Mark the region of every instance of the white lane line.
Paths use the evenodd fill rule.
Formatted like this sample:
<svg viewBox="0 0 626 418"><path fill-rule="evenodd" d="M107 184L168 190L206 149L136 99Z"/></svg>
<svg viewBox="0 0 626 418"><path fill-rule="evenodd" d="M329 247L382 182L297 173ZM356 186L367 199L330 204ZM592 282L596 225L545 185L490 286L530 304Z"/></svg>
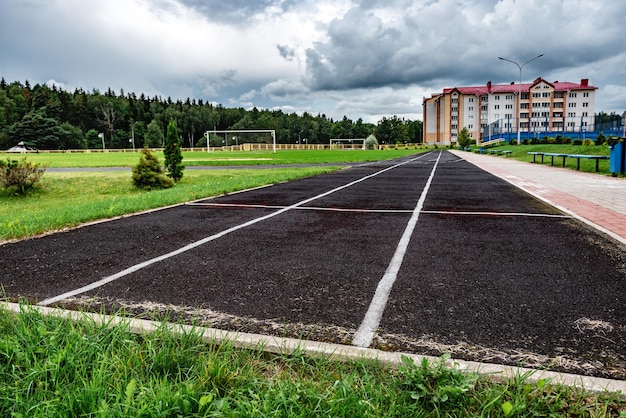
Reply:
<svg viewBox="0 0 626 418"><path fill-rule="evenodd" d="M475 216L510 217L533 217L556 218L566 218L568 219L572 217L568 215L554 214L532 213L502 212L493 212L471 211L427 211L421 211L421 213L428 214L454 215Z"/></svg>
<svg viewBox="0 0 626 418"><path fill-rule="evenodd" d="M557 218L571 218L570 215L535 213L505 212L471 211L452 211L422 210L421 213L426 214L456 215L471 216L509 217L534 217ZM398 213L400 214L413 213L415 210L395 209L369 209L324 207L306 206L294 208L296 210L305 210L339 212L370 213ZM184 204L188 206L208 206L213 207L266 209L282 209L288 206L268 205L264 205L231 203L214 203L190 202Z"/></svg>
<svg viewBox="0 0 626 418"><path fill-rule="evenodd" d="M135 272L156 263L170 258L222 237L231 233L279 215L285 212L349 187L421 158L429 154L427 153L419 156L386 168L331 190L310 198L301 201L293 205L281 209L269 214L230 228L218 233L192 243L171 252L135 265L113 275L109 276L85 286L73 290L44 300L38 303L39 306L46 306L67 298L90 291Z"/></svg>
<svg viewBox="0 0 626 418"><path fill-rule="evenodd" d="M438 164L441 156L441 152L436 161L425 186L404 232L397 246L396 250L388 267L377 287L376 291L364 318L354 337L352 344L356 346L365 348L370 346L383 315L388 299L391 290L396 279L417 222L435 173Z"/></svg>

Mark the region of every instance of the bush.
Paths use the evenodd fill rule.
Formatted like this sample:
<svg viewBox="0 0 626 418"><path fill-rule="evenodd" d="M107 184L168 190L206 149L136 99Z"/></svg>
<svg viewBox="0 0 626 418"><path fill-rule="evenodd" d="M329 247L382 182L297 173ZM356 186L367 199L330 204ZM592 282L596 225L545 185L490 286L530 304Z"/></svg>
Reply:
<svg viewBox="0 0 626 418"><path fill-rule="evenodd" d="M46 168L42 168L37 164L30 162L24 157L21 161L8 159L5 161L0 161L0 184L4 189L13 194L25 194L42 178Z"/></svg>
<svg viewBox="0 0 626 418"><path fill-rule="evenodd" d="M147 190L167 188L171 187L175 181L166 175L158 159L148 148L144 148L139 162L137 166L133 167L132 172L133 183L138 188Z"/></svg>
<svg viewBox="0 0 626 418"><path fill-rule="evenodd" d="M378 142L376 137L372 134L365 139L364 144L364 148L367 150L373 150L378 148Z"/></svg>
<svg viewBox="0 0 626 418"><path fill-rule="evenodd" d="M572 138L570 137L565 137L563 140L563 144L570 145L572 144Z"/></svg>
<svg viewBox="0 0 626 418"><path fill-rule="evenodd" d="M593 145L593 141L590 140L590 139L586 139L583 141L583 145L585 146L589 146Z"/></svg>
<svg viewBox="0 0 626 418"><path fill-rule="evenodd" d="M603 133L601 133L596 137L595 141L595 145L604 145L606 142L606 138Z"/></svg>
<svg viewBox="0 0 626 418"><path fill-rule="evenodd" d="M583 141L581 139L577 139L573 141L573 145L583 145Z"/></svg>

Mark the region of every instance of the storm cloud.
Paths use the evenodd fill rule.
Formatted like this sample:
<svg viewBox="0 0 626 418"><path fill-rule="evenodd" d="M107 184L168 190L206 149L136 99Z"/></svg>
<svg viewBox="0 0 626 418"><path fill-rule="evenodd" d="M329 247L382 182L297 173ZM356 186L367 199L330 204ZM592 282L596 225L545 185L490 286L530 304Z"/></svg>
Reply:
<svg viewBox="0 0 626 418"><path fill-rule="evenodd" d="M54 83L65 88L112 89L184 100L188 97L233 106L272 108L364 120L376 122L383 116L395 115L412 119L421 118L421 99L446 87L518 81L518 67L498 59L499 55L520 63L543 52L544 56L523 68L524 82L541 76L549 81L575 81L586 78L598 89L595 110L622 113L626 108L626 55L621 18L626 15L626 1L592 2L585 0L317 0L235 0L226 2L215 0L0 0L0 75L8 81L18 80L34 83Z"/></svg>

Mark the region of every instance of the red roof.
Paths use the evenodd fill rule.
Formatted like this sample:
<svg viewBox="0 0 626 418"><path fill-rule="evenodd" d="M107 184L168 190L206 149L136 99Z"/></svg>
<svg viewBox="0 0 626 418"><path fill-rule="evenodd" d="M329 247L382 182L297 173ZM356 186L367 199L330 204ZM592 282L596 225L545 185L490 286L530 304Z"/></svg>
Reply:
<svg viewBox="0 0 626 418"><path fill-rule="evenodd" d="M442 93L446 94L455 90L462 94L469 95L481 95L495 93L518 93L520 84L511 83L509 84L492 84L489 82L483 86L471 86L463 87L445 88ZM521 88L522 92L529 92L530 88L541 82L544 82L554 87L555 91L588 90L595 90L598 88L588 84L588 79L582 79L580 84L569 82L560 82L556 81L551 83L538 77L533 83L522 83Z"/></svg>

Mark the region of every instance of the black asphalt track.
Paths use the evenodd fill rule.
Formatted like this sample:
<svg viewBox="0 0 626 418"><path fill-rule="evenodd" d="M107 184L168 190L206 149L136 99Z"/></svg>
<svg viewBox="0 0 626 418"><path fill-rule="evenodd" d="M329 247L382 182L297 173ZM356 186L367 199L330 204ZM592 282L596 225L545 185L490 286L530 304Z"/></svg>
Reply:
<svg viewBox="0 0 626 418"><path fill-rule="evenodd" d="M626 378L626 251L623 246L496 177L444 151L419 156L359 166L324 175L110 221L0 246L0 281L6 300L36 303L76 289L205 238L354 182L351 186L251 224L88 291L57 301L55 306L112 311L123 309L142 315L168 314L177 318L226 329L282 335L351 344L409 220L436 164L419 218L372 344L376 348L431 354L451 353L453 357L508 364L533 366L615 378ZM407 163L360 181L400 162Z"/></svg>

